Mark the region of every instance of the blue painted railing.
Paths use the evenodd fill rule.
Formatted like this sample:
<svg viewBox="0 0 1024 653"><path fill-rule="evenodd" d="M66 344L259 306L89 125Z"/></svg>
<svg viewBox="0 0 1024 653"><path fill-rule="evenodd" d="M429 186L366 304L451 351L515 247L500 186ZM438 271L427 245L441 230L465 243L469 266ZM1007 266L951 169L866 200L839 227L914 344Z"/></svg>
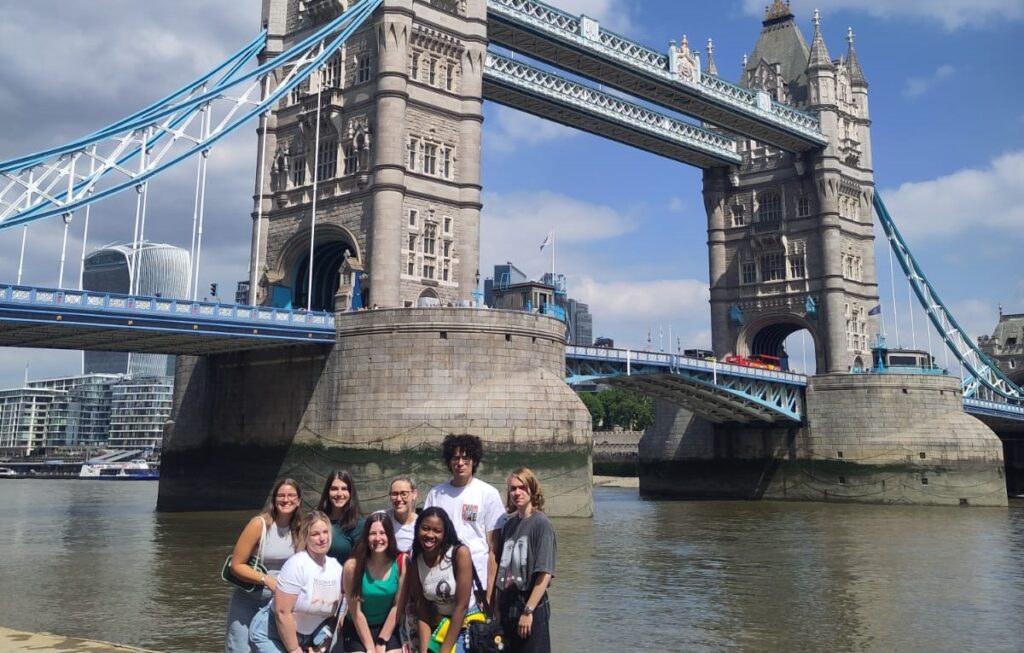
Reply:
<svg viewBox="0 0 1024 653"><path fill-rule="evenodd" d="M0 303L42 310L62 309L85 313L107 314L120 313L192 320L205 320L221 323L258 324L270 324L278 327L292 325L301 328L334 332L334 313L258 306L252 306L156 297L136 296L105 292L42 288L12 285L0 285Z"/></svg>

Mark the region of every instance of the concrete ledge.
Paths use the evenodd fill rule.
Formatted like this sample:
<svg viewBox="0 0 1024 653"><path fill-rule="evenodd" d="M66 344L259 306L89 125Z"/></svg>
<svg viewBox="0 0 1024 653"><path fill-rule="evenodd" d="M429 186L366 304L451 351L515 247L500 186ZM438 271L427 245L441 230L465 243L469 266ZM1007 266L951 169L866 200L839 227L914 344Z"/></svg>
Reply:
<svg viewBox="0 0 1024 653"><path fill-rule="evenodd" d="M80 639L45 633L31 633L0 627L0 651L11 653L22 651L65 653L69 652L86 651L96 653L123 653L127 652L142 653L154 653L144 649L105 642Z"/></svg>

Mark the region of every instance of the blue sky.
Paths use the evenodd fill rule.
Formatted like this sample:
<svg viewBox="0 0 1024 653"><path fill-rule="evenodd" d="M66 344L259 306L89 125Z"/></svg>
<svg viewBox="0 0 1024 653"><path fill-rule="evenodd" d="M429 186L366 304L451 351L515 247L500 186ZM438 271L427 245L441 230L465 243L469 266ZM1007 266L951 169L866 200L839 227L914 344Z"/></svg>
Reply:
<svg viewBox="0 0 1024 653"><path fill-rule="evenodd" d="M813 8L821 9L823 34L833 58L845 54L847 27L855 31L857 53L869 83L876 185L926 272L964 327L974 336L991 332L1001 303L1007 312L1024 312L1024 284L1017 264L1024 247L1024 99L1015 47L1024 35L1024 3L1019 0L816 0L795 0L791 6L809 42ZM671 329L684 348L708 346L706 229L699 170L490 104L485 109L483 174L484 192L481 274L508 259L534 277L550 268L548 253L537 249L550 229L556 229L556 268L569 276L570 294L592 304L595 335L609 335L622 346L644 347L650 329L656 349ZM140 3L129 0L36 0L31 3L5 3L0 42L0 159L63 143L129 113L209 68L250 38L259 26L259 0L180 0L174 3ZM712 37L720 75L735 82L743 54L751 51L760 30L765 0L706 3L659 0L560 0L559 8L599 18L603 26L660 50L684 34L697 49ZM216 150L211 164L218 193L210 199L201 288L213 280L228 288L247 271L249 217L256 146L251 129ZM152 187L148 236L188 246L191 232L190 184L195 170L187 165ZM76 354L0 349L0 388L19 383L30 360L32 379L75 373L80 360ZM24 283L55 286L61 238L59 224L31 227ZM128 198L94 209L88 248L131 236L132 201ZM0 231L0 280L15 281L21 233ZM880 241L877 253L887 331L894 331L887 252ZM906 282L896 281L901 341L911 342ZM82 221L76 216L69 243L69 268L77 273ZM918 346L926 340L920 310L915 313ZM800 349L790 350L798 367Z"/></svg>

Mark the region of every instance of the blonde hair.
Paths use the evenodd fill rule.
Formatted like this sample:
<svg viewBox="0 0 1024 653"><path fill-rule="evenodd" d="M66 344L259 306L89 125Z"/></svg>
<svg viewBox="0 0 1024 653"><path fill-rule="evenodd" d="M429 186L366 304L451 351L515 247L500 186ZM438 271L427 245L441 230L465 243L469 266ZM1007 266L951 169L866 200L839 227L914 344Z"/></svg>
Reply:
<svg viewBox="0 0 1024 653"><path fill-rule="evenodd" d="M306 545L308 540L310 531L316 523L322 521L327 525L329 535L333 535L333 530L330 519L326 514L319 510L312 510L304 516L299 530L298 537L295 542L295 548L296 552L306 549Z"/></svg>
<svg viewBox="0 0 1024 653"><path fill-rule="evenodd" d="M542 511L545 499L539 480L532 470L526 467L521 467L514 470L509 476L509 478L515 477L525 485L531 496L531 503L536 510ZM510 492L506 491L506 507L508 512L516 512L517 508L511 498Z"/></svg>

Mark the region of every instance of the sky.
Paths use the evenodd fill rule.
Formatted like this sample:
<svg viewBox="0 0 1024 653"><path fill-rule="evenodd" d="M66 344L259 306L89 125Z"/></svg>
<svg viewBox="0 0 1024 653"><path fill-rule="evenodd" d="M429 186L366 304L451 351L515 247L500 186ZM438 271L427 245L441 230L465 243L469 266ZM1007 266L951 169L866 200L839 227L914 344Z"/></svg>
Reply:
<svg viewBox="0 0 1024 653"><path fill-rule="evenodd" d="M1024 313L1024 280L1017 270L1024 247L1024 99L1016 45L1024 34L1024 0L792 0L792 10L809 43L813 9L820 9L822 33L833 58L845 55L847 28L853 29L858 57L868 82L876 186L929 279L970 336L992 333L1000 311ZM538 247L552 229L555 233L555 268L568 278L569 294L590 304L596 336L613 337L617 346L645 348L649 333L654 349L684 348L710 346L706 228L700 170L485 102L481 276L488 276L494 264L511 261L533 278L551 269L551 250ZM16 157L70 141L133 112L210 69L253 37L259 28L260 0L180 0L156 3L121 0L0 0L0 159ZM661 51L684 35L699 50L710 36L721 77L737 82L742 58L756 43L766 0L725 0L713 3L675 0L557 0L556 7L599 19L602 26ZM215 281L225 290L247 275L256 149L255 125L224 141L211 155L200 289ZM195 166L186 163L164 175L150 188L146 238L190 246ZM885 330L904 345L927 344L923 313L909 302L906 280L890 276L888 250L880 238L876 248ZM79 373L78 353L0 348L0 389L19 384L26 373L34 379ZM63 226L57 219L29 227L23 284L57 286ZM93 208L87 249L132 237L135 199L131 194L98 204ZM16 281L21 240L21 228L0 231L0 282ZM76 214L69 229L65 286L76 284L82 248L82 215ZM793 366L802 369L801 344L789 346Z"/></svg>

